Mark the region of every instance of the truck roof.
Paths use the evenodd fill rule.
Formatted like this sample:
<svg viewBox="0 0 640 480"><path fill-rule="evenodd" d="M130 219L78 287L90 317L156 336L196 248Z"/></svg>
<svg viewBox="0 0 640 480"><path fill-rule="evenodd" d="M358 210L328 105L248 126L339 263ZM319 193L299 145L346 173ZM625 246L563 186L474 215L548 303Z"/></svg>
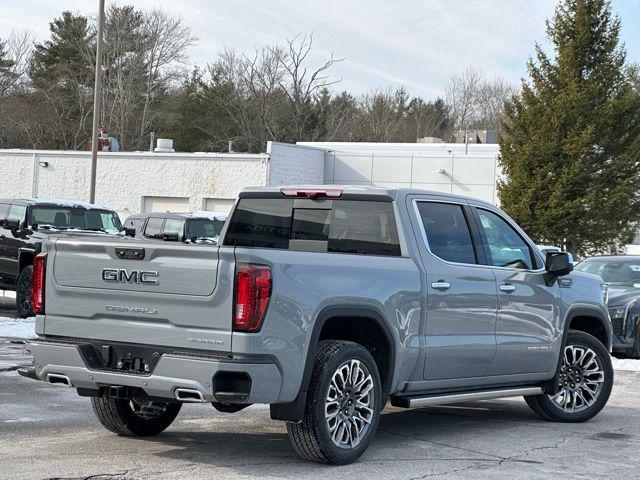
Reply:
<svg viewBox="0 0 640 480"><path fill-rule="evenodd" d="M148 217L184 219L206 219L211 220L226 221L228 214L223 212L209 211L198 211L196 212L150 212L130 215L127 219L144 219Z"/></svg>
<svg viewBox="0 0 640 480"><path fill-rule="evenodd" d="M101 205L97 204L93 204L78 200L73 200L50 198L0 198L0 203L8 203L18 205L30 206L35 205L40 205L87 209L88 210L93 209L113 211L112 210Z"/></svg>
<svg viewBox="0 0 640 480"><path fill-rule="evenodd" d="M341 198L354 198L360 196L364 198L374 198L395 200L399 197L414 194L421 195L434 195L456 199L471 200L488 205L494 206L486 201L467 196L431 190L411 188L387 188L375 186L363 185L341 185L325 184L323 185L297 185L277 187L246 187L240 193L240 198L267 196L282 196L284 191L326 191L341 190Z"/></svg>

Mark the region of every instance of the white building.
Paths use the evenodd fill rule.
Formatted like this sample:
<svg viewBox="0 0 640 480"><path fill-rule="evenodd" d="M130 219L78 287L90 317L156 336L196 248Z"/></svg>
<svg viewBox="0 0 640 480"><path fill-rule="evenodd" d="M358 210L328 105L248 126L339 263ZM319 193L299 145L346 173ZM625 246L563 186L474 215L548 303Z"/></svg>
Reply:
<svg viewBox="0 0 640 480"><path fill-rule="evenodd" d="M469 144L467 153L463 144L312 143L288 144L268 142L266 154L203 153L99 152L95 201L117 211L123 220L130 214L148 211L183 211L206 210L228 211L240 190L246 186L297 184L351 184L422 188L477 197L496 203L496 189L498 145ZM87 200L89 195L90 152L66 151L0 150L0 197L42 197Z"/></svg>

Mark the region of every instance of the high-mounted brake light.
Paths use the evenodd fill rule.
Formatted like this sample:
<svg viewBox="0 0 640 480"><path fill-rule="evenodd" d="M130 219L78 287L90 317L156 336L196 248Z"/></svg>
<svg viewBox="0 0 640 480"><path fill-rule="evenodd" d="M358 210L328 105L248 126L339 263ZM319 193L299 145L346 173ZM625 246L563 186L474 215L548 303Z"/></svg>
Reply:
<svg viewBox="0 0 640 480"><path fill-rule="evenodd" d="M297 197L313 199L325 197L328 198L340 198L344 190L336 188L323 189L297 188L283 187L281 189L281 193L286 196L291 197Z"/></svg>
<svg viewBox="0 0 640 480"><path fill-rule="evenodd" d="M266 266L250 264L237 264L236 268L234 322L234 330L245 332L258 332L261 328L271 295L271 291L272 281L270 268Z"/></svg>
<svg viewBox="0 0 640 480"><path fill-rule="evenodd" d="M34 258L31 287L31 298L33 311L37 314L44 314L45 300L45 279L46 257L46 253L40 253Z"/></svg>

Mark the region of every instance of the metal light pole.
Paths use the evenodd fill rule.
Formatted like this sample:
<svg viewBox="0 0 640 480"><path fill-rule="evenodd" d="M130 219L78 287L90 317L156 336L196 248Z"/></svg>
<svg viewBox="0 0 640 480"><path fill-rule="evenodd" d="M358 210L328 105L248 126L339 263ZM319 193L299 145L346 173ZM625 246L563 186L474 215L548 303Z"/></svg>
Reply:
<svg viewBox="0 0 640 480"><path fill-rule="evenodd" d="M95 203L96 175L97 165L98 141L98 133L100 114L101 80L102 58L103 41L104 19L105 16L104 11L105 0L99 0L98 28L97 35L96 62L95 84L94 91L94 107L93 114L92 137L91 167L90 172L90 195L89 199L90 203Z"/></svg>

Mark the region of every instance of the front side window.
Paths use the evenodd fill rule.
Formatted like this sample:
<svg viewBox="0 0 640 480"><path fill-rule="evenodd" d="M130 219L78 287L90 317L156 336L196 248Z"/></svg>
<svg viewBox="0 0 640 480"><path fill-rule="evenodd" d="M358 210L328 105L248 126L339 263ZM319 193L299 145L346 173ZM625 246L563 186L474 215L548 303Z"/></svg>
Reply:
<svg viewBox="0 0 640 480"><path fill-rule="evenodd" d="M151 217L153 218L149 218L145 226L144 235L148 237L156 238L160 237L163 223L164 219L162 218L157 218Z"/></svg>
<svg viewBox="0 0 640 480"><path fill-rule="evenodd" d="M4 220L6 217L9 209L9 205L7 204L0 204L0 220Z"/></svg>
<svg viewBox="0 0 640 480"><path fill-rule="evenodd" d="M534 268L534 262L530 247L512 226L499 216L494 213L487 210L477 209L478 215L481 225L481 230L484 234L486 246L488 247L489 259L493 266L521 269L530 269Z"/></svg>
<svg viewBox="0 0 640 480"><path fill-rule="evenodd" d="M170 233L174 233L178 235L178 241L182 241L184 233L184 220L176 219L166 219L163 232L165 234Z"/></svg>
<svg viewBox="0 0 640 480"><path fill-rule="evenodd" d="M418 208L424 228L429 248L432 253L441 259L456 263L473 264L477 263L475 252L469 227L463 209L462 205L434 202L418 202Z"/></svg>
<svg viewBox="0 0 640 480"><path fill-rule="evenodd" d="M9 209L8 216L7 214L7 219L12 220L17 220L22 223L25 219L26 207L19 205L12 205Z"/></svg>

